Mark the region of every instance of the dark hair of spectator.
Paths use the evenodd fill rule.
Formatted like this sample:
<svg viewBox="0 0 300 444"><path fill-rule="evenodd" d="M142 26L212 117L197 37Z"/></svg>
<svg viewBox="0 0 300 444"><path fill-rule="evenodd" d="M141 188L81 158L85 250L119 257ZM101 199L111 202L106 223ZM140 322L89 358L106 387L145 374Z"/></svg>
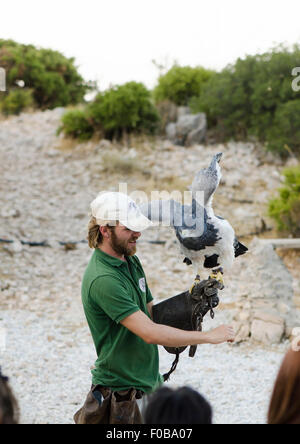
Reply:
<svg viewBox="0 0 300 444"><path fill-rule="evenodd" d="M269 407L268 416L268 424L300 424L300 351L293 351L291 348L286 354L279 370L275 383Z"/></svg>
<svg viewBox="0 0 300 444"><path fill-rule="evenodd" d="M203 396L193 389L185 386L175 390L164 386L160 388L149 397L149 402L144 413L144 419L146 424L212 424L212 409L210 405Z"/></svg>
<svg viewBox="0 0 300 444"><path fill-rule="evenodd" d="M8 378L1 373L1 366L0 369L0 424L18 424L19 418L19 410L17 402L13 394L8 382Z"/></svg>

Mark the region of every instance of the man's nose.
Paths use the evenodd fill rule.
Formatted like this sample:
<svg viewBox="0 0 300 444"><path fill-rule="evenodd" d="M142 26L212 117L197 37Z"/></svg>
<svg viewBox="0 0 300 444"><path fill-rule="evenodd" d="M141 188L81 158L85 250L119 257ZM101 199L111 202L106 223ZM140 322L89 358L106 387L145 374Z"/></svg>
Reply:
<svg viewBox="0 0 300 444"><path fill-rule="evenodd" d="M134 232L134 236L135 238L139 238L141 236L141 232Z"/></svg>

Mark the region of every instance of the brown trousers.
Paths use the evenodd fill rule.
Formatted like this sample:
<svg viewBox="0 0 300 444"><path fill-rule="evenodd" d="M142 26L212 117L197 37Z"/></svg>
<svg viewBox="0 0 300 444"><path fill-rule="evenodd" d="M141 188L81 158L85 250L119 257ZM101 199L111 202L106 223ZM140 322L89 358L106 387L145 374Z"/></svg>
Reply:
<svg viewBox="0 0 300 444"><path fill-rule="evenodd" d="M142 391L133 388L126 390L114 392L109 388L98 385L92 385L91 389L82 408L74 414L74 420L76 424L142 424L143 422L142 416L136 401L136 399L141 399L143 395Z"/></svg>

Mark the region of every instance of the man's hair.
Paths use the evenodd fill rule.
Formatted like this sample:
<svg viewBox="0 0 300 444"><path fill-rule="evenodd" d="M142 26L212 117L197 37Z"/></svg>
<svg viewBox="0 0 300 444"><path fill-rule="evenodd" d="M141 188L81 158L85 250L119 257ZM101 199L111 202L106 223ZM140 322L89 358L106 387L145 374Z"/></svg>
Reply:
<svg viewBox="0 0 300 444"><path fill-rule="evenodd" d="M0 424L18 424L19 418L19 409L18 404L6 379L0 375Z"/></svg>
<svg viewBox="0 0 300 444"><path fill-rule="evenodd" d="M98 248L101 244L103 239L103 237L100 231L100 227L97 223L96 218L92 216L88 224L88 234L87 238L89 247L94 249Z"/></svg>
<svg viewBox="0 0 300 444"><path fill-rule="evenodd" d="M103 237L100 231L100 226L97 222L95 217L91 216L90 220L88 224L88 234L87 238L89 247L95 249L99 247L102 243L103 239ZM111 231L114 230L115 226L107 225ZM118 220L117 223L118 225Z"/></svg>
<svg viewBox="0 0 300 444"><path fill-rule="evenodd" d="M185 386L174 390L166 386L162 386L157 391L150 395L150 399L145 411L144 414L146 424L212 424L212 409L209 403L202 395L192 388Z"/></svg>

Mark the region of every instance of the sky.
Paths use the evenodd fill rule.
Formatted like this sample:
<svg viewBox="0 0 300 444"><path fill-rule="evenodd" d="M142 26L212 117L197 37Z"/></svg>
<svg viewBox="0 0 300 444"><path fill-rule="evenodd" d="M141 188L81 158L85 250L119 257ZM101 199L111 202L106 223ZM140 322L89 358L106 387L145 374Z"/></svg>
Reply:
<svg viewBox="0 0 300 444"><path fill-rule="evenodd" d="M101 91L115 84L121 84L133 80L142 82L149 88L153 88L157 82L159 70L152 60L168 69L176 61L179 65L200 66L211 69L220 70L237 59L246 55L264 52L280 43L292 44L300 42L300 28L299 24L300 8L300 0L250 0L122 0L12 0L8 1L0 0L0 38L15 40L22 43L58 50L68 57L75 57L77 67L86 80L96 80Z"/></svg>

